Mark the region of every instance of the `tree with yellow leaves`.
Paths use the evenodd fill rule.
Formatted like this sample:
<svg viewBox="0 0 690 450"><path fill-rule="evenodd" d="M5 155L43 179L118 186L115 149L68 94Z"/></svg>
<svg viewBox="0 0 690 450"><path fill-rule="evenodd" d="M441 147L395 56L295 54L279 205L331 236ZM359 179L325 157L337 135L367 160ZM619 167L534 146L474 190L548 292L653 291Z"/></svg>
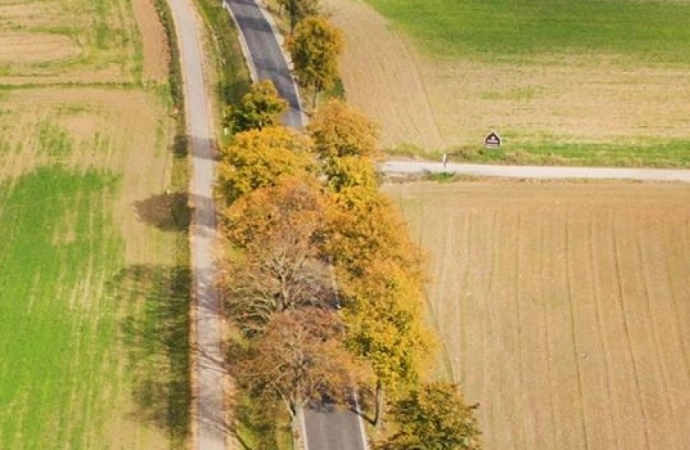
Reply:
<svg viewBox="0 0 690 450"><path fill-rule="evenodd" d="M304 19L298 23L293 32L286 40L286 46L291 57L297 78L301 85L311 87L314 91L313 104L315 108L317 95L323 90L333 87L338 76L338 58L344 47L344 39L340 30L329 23L324 17L312 16Z"/></svg>
<svg viewBox="0 0 690 450"><path fill-rule="evenodd" d="M310 153L310 143L308 138L284 127L268 127L261 129L255 129L237 134L228 145L220 149L220 158L217 171L217 194L228 203L234 202L241 196L261 187L274 186L282 179L288 177L302 177L314 172L317 168Z"/></svg>

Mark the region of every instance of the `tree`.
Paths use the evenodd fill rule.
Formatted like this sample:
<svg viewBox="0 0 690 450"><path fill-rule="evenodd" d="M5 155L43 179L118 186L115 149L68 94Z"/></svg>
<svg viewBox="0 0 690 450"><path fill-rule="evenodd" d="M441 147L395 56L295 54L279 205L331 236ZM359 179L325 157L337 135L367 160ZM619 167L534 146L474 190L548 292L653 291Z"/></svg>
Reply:
<svg viewBox="0 0 690 450"><path fill-rule="evenodd" d="M314 144L314 150L322 161L340 157L375 157L377 152L378 128L372 121L350 107L342 100L332 99L318 109L307 128Z"/></svg>
<svg viewBox="0 0 690 450"><path fill-rule="evenodd" d="M337 193L341 192L350 188L360 187L361 189L376 191L378 188L378 178L372 162L368 159L355 156L347 156L330 159L323 164L323 171L327 178L328 185L330 189Z"/></svg>
<svg viewBox="0 0 690 450"><path fill-rule="evenodd" d="M456 386L448 383L431 383L410 391L406 397L396 402L392 409L392 416L399 426L400 430L378 448L382 450L480 450L482 446L480 439L481 433L473 411L477 406L466 406Z"/></svg>
<svg viewBox="0 0 690 450"><path fill-rule="evenodd" d="M320 402L325 398L336 404L345 404L349 398L352 387L357 384L366 373L341 343L342 326L334 312L328 310L315 308L305 308L274 314L266 327L265 332L253 340L246 356L239 364L237 378L242 386L253 396L278 399L283 402L292 419L295 419L298 409L309 401Z"/></svg>
<svg viewBox="0 0 690 450"><path fill-rule="evenodd" d="M424 312L424 299L420 284L415 275L395 263L384 261L371 262L366 272L361 277L346 279L341 282L343 301L343 319L346 326L346 343L353 353L369 362L376 377L376 412L374 421L377 426L384 410L384 388L398 393L418 382L421 369L431 356L434 344L429 331L423 324Z"/></svg>
<svg viewBox="0 0 690 450"><path fill-rule="evenodd" d="M324 220L324 200L316 181L290 179L281 182L276 186L259 189L242 197L223 211L223 233L235 249L240 250L224 260L221 266L223 292L227 300L228 308L244 330L250 333L263 327L273 313L306 306L328 306L334 299L331 274L328 266L320 258L320 246L323 238Z"/></svg>
<svg viewBox="0 0 690 450"><path fill-rule="evenodd" d="M308 17L315 16L319 14L320 5L318 0L278 0L278 4L287 11L290 21L290 28L291 32L294 31L296 24Z"/></svg>
<svg viewBox="0 0 690 450"><path fill-rule="evenodd" d="M291 57L298 80L302 86L311 86L314 90L313 105L315 106L318 93L333 86L338 76L338 58L344 47L344 39L341 32L322 17L307 17L296 26L294 32L286 41L286 45Z"/></svg>
<svg viewBox="0 0 690 450"><path fill-rule="evenodd" d="M237 134L228 145L220 149L220 159L217 171L218 184L217 193L228 203L234 202L241 196L261 187L274 186L282 179L297 176L306 176L317 169L309 151L309 139L285 127L267 127L260 130L256 129Z"/></svg>
<svg viewBox="0 0 690 450"><path fill-rule="evenodd" d="M231 107L224 114L224 126L230 129L234 133L267 127L280 125L280 120L288 105L286 100L280 98L272 80L262 80L252 85L250 92L244 95L243 99L238 107Z"/></svg>
<svg viewBox="0 0 690 450"><path fill-rule="evenodd" d="M378 261L391 261L417 274L420 285L424 279L422 274L423 256L419 247L409 239L406 225L399 212L388 198L377 191L365 186L358 185L344 188L330 196L327 212L325 250L332 258L337 268L344 271L346 277L358 277L363 275L372 264Z"/></svg>

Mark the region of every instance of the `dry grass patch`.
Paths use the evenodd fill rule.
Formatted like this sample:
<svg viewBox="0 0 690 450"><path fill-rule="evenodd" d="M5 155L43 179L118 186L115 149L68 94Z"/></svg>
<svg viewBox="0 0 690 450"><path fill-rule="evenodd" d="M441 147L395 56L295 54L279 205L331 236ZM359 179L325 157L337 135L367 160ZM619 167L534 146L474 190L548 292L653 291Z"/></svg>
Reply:
<svg viewBox="0 0 690 450"><path fill-rule="evenodd" d="M31 64L38 63L45 63L57 60L63 60L71 58L79 54L81 49L70 37L58 35L33 33L35 34L23 33L4 33L0 38L0 64L4 64L15 62L19 53L21 57L22 62Z"/></svg>
<svg viewBox="0 0 690 450"><path fill-rule="evenodd" d="M516 153L552 154L578 164L655 164L660 165L689 164L687 152L666 158L653 148L670 144L687 148L687 105L690 101L690 73L682 63L652 63L639 60L635 54L617 54L598 51L575 53L565 49L560 53L544 52L532 54L500 54L487 51L481 57L476 55L434 56L420 44L415 44L394 25L361 0L329 0L327 4L334 23L343 29L347 38L347 47L342 62L342 76L348 101L382 125L382 145L387 148L410 145L421 148L421 152L443 148L480 149L485 136L494 129L503 135L505 151ZM613 157L610 146L618 146ZM583 146L574 152L571 145Z"/></svg>
<svg viewBox="0 0 690 450"><path fill-rule="evenodd" d="M690 291L687 281L690 265L690 187L680 184L552 183L476 182L448 184L424 183L388 186L387 191L398 199L419 242L430 251L433 277L429 293L432 314L445 346L444 374L461 383L469 402L480 402L478 413L488 449L686 449L690 426Z"/></svg>

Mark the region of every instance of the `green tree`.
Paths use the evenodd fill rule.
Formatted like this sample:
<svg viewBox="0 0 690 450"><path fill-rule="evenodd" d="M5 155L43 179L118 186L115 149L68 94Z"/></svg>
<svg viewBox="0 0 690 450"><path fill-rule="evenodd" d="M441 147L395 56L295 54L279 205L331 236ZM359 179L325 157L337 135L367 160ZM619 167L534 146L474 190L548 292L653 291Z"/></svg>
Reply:
<svg viewBox="0 0 690 450"><path fill-rule="evenodd" d="M237 200L240 196L262 187L273 186L285 178L306 176L316 171L316 166L310 153L310 146L309 139L285 127L267 127L260 130L256 129L236 134L229 144L219 150L220 156L217 172L217 194L229 204Z"/></svg>
<svg viewBox="0 0 690 450"><path fill-rule="evenodd" d="M308 86L314 89L313 104L315 108L318 93L333 86L338 76L338 58L344 47L344 39L340 30L333 26L324 17L307 17L296 26L294 32L286 41L286 45L291 57L298 80L302 86Z"/></svg>
<svg viewBox="0 0 690 450"><path fill-rule="evenodd" d="M235 107L228 107L224 113L223 123L224 127L229 129L234 133L267 127L280 125L281 118L288 106L287 101L281 98L271 80L262 80L252 85L251 89L243 98L239 106Z"/></svg>
<svg viewBox="0 0 690 450"><path fill-rule="evenodd" d="M318 0L278 0L278 4L287 12L290 20L290 31L293 32L297 23L309 17L318 15L320 7Z"/></svg>
<svg viewBox="0 0 690 450"><path fill-rule="evenodd" d="M399 431L388 440L377 448L381 450L481 450L482 446L480 439L481 433L473 410L477 407L466 405L456 386L448 383L432 383L413 390L404 398L396 402L392 409L392 416L399 426Z"/></svg>

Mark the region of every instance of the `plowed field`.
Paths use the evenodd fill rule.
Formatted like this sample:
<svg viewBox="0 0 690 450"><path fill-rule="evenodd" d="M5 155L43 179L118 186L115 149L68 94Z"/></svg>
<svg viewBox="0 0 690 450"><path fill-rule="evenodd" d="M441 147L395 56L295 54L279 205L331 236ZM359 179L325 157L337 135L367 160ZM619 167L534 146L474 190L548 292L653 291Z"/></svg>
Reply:
<svg viewBox="0 0 690 450"><path fill-rule="evenodd" d="M429 293L432 314L445 346L443 373L461 384L469 402L480 402L478 413L488 449L690 449L690 282L690 186L669 184L557 183L523 183L498 181L448 184L415 184L387 186L389 193L401 203L415 237L431 254L433 280Z"/></svg>

